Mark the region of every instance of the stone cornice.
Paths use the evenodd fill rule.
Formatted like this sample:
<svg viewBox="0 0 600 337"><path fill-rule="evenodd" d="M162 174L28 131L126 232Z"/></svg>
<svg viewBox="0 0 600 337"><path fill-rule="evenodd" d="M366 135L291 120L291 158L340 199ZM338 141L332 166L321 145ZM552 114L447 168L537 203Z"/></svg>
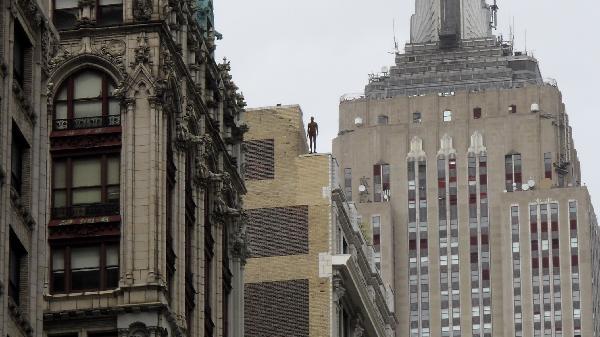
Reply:
<svg viewBox="0 0 600 337"><path fill-rule="evenodd" d="M356 265L365 282L365 286L369 286L373 289L374 295L372 299L373 305L377 307L378 311L385 323L395 326L397 320L394 313L390 310L388 306L381 288L385 286L380 274L371 269L367 256L364 250L366 243L360 234L354 230L346 208L344 207L345 201L344 192L339 189L335 189L332 193L332 199L336 206L344 211L338 212L338 218L345 236L351 246L354 247L353 261Z"/></svg>

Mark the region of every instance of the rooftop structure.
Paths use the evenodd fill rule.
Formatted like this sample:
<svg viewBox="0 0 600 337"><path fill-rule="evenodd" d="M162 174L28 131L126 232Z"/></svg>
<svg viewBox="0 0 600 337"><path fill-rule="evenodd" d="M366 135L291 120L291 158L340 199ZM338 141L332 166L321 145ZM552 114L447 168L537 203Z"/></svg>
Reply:
<svg viewBox="0 0 600 337"><path fill-rule="evenodd" d="M395 65L379 74L371 75L364 94L371 98L388 98L398 96L411 96L435 93L450 95L459 90L478 91L490 88L510 88L542 84L543 80L536 59L524 53L513 51L512 43L495 37L491 34L495 5L489 6L479 0L463 1L462 7L458 4L458 0L435 1L431 0L417 0L417 10L412 19L411 27L411 42L406 44L404 53L396 53Z"/></svg>

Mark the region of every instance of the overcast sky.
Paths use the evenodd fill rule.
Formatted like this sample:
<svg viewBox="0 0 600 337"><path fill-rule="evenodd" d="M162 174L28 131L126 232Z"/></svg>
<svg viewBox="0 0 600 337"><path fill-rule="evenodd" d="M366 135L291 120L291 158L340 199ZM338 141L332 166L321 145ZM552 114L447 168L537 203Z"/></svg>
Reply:
<svg viewBox="0 0 600 337"><path fill-rule="evenodd" d="M383 66L393 65L393 20L396 24L396 35L401 47L409 38L409 21L415 5L415 0L250 0L215 0L216 28L224 37L217 48L217 57L231 59L234 79L245 95L249 107L271 106L278 104L301 104L306 120L313 115L320 125L319 152L331 151L331 141L339 131L337 122L339 97L347 93L361 93L371 72L379 72ZM598 20L600 2L592 0L565 1L531 0L498 0L500 26L496 34L509 35L509 28L514 18L516 49L523 50L527 39L527 48L539 60L543 77L556 79L563 95L574 131L575 145L582 163L583 181L591 189L596 210L600 212L600 160L597 147L600 140L600 109L593 103L600 94L600 49L594 27Z"/></svg>

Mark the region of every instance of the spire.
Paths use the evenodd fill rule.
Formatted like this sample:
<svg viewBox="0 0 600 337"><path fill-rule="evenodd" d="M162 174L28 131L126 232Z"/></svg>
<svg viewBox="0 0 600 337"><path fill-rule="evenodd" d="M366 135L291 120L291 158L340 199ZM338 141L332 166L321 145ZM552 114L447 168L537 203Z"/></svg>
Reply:
<svg viewBox="0 0 600 337"><path fill-rule="evenodd" d="M485 0L416 0L416 5L415 13L411 19L411 43L420 43L434 41L440 41L442 47L446 46L450 47L455 45L461 39L467 39L487 37L492 36L491 30L492 14L490 6L486 4Z"/></svg>

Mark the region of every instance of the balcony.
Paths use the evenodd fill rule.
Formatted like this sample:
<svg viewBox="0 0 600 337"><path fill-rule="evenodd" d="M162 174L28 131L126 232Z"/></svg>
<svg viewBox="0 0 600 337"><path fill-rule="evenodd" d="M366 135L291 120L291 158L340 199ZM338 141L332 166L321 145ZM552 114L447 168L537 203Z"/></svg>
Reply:
<svg viewBox="0 0 600 337"><path fill-rule="evenodd" d="M113 202L111 203L104 203L84 204L76 205L68 207L58 207L52 209L52 219L66 219L88 217L119 215L120 210L120 206L118 202Z"/></svg>
<svg viewBox="0 0 600 337"><path fill-rule="evenodd" d="M103 116L98 116L81 118L63 119L55 119L54 122L53 130L58 131L69 130L88 129L119 126L121 125L121 115L105 115Z"/></svg>

